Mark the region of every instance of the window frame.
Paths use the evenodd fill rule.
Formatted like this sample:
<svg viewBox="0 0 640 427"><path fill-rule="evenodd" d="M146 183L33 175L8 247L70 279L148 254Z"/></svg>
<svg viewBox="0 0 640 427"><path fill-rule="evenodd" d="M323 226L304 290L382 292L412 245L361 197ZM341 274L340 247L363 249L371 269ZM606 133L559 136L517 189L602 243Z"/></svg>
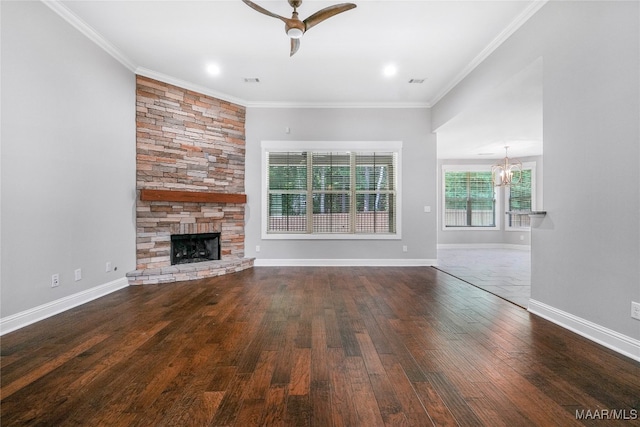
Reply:
<svg viewBox="0 0 640 427"><path fill-rule="evenodd" d="M261 191L262 195L261 206L261 238L267 240L385 240L402 240L402 214L401 210L402 204L402 141L261 141ZM269 172L268 163L268 153L277 151L308 152L371 152L375 151L392 152L396 155L396 170L394 175L395 187L395 233L308 233L284 232L286 233L268 232L269 210L268 196L269 198L268 177ZM313 209L313 206L307 206L306 209Z"/></svg>
<svg viewBox="0 0 640 427"><path fill-rule="evenodd" d="M447 172L486 172L490 173L491 169L490 165L484 165L472 164L468 165L454 164L449 165L442 165L441 172L441 207L440 211L441 219L441 229L445 232L460 231L464 232L477 231L500 231L502 226L502 216L499 208L503 206L502 197L502 192L497 190L497 187L494 187L495 207L495 226L447 226L445 222L446 208L446 181L445 177Z"/></svg>
<svg viewBox="0 0 640 427"><path fill-rule="evenodd" d="M526 170L531 170L531 210L536 211L537 207L536 198L537 192L536 185L536 162L523 162L522 167L523 171ZM521 226L519 227L511 225L506 213L510 211L509 207L510 197L510 188L508 185L505 189L504 205L505 217L505 231L525 231L530 230L531 226Z"/></svg>

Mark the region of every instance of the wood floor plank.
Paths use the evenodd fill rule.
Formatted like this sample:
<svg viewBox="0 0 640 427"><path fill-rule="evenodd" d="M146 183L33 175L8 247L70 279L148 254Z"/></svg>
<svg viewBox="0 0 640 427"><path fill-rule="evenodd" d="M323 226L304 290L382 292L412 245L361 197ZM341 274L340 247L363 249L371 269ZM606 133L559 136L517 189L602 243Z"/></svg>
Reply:
<svg viewBox="0 0 640 427"><path fill-rule="evenodd" d="M310 389L311 363L311 350L306 348L294 348L292 356L293 361L290 378L288 393L289 396L308 396Z"/></svg>
<svg viewBox="0 0 640 427"><path fill-rule="evenodd" d="M332 423L336 426L358 426L358 414L355 403L354 393L347 373L346 360L344 352L341 348L332 348L328 350L328 361L330 374L331 402L331 406L332 410L331 415Z"/></svg>
<svg viewBox="0 0 640 427"><path fill-rule="evenodd" d="M45 375L61 366L74 357L107 338L107 335L97 335L75 347L63 353L59 356L50 361L47 361L40 365L38 368L8 384L4 385L0 388L0 393L4 399L10 396L27 385L41 378Z"/></svg>
<svg viewBox="0 0 640 427"><path fill-rule="evenodd" d="M438 393L429 381L421 382L414 382L413 385L419 397L426 412L434 425L440 427L440 426L447 427L460 425L448 407L446 402Z"/></svg>
<svg viewBox="0 0 640 427"><path fill-rule="evenodd" d="M347 357L345 360L347 377L352 389L352 396L357 412L358 417L357 425L372 426L383 425L384 421L382 417L381 409L376 398L369 376L367 374L363 360L359 357Z"/></svg>
<svg viewBox="0 0 640 427"><path fill-rule="evenodd" d="M286 391L284 385L271 385L268 391L263 412L262 425L267 426L284 426L285 418L285 413Z"/></svg>
<svg viewBox="0 0 640 427"><path fill-rule="evenodd" d="M309 396L311 408L310 425L316 427L329 427L333 425L331 417L332 412L331 401L331 397L332 393L329 380L323 381L316 380L311 382L310 387L310 392Z"/></svg>
<svg viewBox="0 0 640 427"><path fill-rule="evenodd" d="M406 418L408 426L430 426L434 425L432 420L422 403L416 390L406 376L402 368L396 359L394 355L382 354L381 361L388 376L396 397L402 409L402 412Z"/></svg>
<svg viewBox="0 0 640 427"><path fill-rule="evenodd" d="M320 314L313 317L311 333L312 334L311 355L311 382L323 382L325 383L329 381L329 373L327 359L327 340L325 322L324 317Z"/></svg>
<svg viewBox="0 0 640 427"><path fill-rule="evenodd" d="M265 399L270 386L272 377L275 370L276 362L279 355L276 351L263 351L257 364L255 369L252 373L243 396L244 400L256 400Z"/></svg>
<svg viewBox="0 0 640 427"><path fill-rule="evenodd" d="M4 336L0 345L0 415L3 426L29 425L180 426L392 426L506 426L639 425L638 419L577 420L575 411L618 410L628 415L640 412L640 364L536 316L519 307L429 267L258 267L233 274L196 281L126 288Z"/></svg>

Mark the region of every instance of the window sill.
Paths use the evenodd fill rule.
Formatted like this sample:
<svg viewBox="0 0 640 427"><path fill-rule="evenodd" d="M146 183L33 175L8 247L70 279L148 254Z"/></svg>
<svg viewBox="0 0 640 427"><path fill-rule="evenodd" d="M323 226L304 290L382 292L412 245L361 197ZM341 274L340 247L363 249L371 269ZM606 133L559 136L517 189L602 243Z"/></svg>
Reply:
<svg viewBox="0 0 640 427"><path fill-rule="evenodd" d="M294 233L288 234L272 234L262 232L262 240L401 240L402 236L398 233L394 234L332 234L328 233L324 234L298 234Z"/></svg>
<svg viewBox="0 0 640 427"><path fill-rule="evenodd" d="M442 230L446 232L451 231L463 231L467 232L472 231L501 231L500 227L467 227L462 226L458 227L443 227L443 229Z"/></svg>

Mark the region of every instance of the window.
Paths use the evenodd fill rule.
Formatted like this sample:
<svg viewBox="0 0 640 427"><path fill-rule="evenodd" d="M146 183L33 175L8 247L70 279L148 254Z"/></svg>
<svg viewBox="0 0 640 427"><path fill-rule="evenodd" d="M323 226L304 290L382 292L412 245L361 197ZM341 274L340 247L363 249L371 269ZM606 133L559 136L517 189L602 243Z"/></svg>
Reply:
<svg viewBox="0 0 640 427"><path fill-rule="evenodd" d="M534 202L535 198L533 196L535 177L535 165L529 164L523 165L521 181L517 184L507 187L506 192L506 212L529 212L535 209ZM507 216L507 229L521 229L530 227L530 218L527 213L513 213Z"/></svg>
<svg viewBox="0 0 640 427"><path fill-rule="evenodd" d="M339 149L332 143L330 149L322 149L322 142L319 148L300 150L292 143L263 142L263 149L266 183L266 219L263 223L263 238L336 238L381 238L399 238L398 227L398 179L399 149L351 150ZM369 143L361 146L371 148Z"/></svg>
<svg viewBox="0 0 640 427"><path fill-rule="evenodd" d="M496 215L496 192L492 183L490 170L465 170L461 167L443 166L444 200L443 225L445 229L464 228L490 228L494 229L498 227Z"/></svg>

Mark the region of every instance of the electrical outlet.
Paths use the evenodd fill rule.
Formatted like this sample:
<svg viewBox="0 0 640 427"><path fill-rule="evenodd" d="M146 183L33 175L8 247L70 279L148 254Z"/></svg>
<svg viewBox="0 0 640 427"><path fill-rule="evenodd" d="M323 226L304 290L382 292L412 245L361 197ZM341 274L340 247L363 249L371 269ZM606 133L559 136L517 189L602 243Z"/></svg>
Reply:
<svg viewBox="0 0 640 427"><path fill-rule="evenodd" d="M640 303L634 302L632 300L631 307L631 317L635 319L640 320Z"/></svg>
<svg viewBox="0 0 640 427"><path fill-rule="evenodd" d="M75 281L78 281L82 279L82 273L81 269L76 269L74 272L75 277Z"/></svg>
<svg viewBox="0 0 640 427"><path fill-rule="evenodd" d="M256 249L255 250L256 252L260 252L261 249L259 245L256 245Z"/></svg>
<svg viewBox="0 0 640 427"><path fill-rule="evenodd" d="M51 287L58 287L60 283L60 281L59 274L53 274L51 277Z"/></svg>
<svg viewBox="0 0 640 427"><path fill-rule="evenodd" d="M403 252L408 252L408 248L406 245L402 247Z"/></svg>
<svg viewBox="0 0 640 427"><path fill-rule="evenodd" d="M111 272L112 268L112 266L111 262L106 262L105 271L106 272Z"/></svg>

